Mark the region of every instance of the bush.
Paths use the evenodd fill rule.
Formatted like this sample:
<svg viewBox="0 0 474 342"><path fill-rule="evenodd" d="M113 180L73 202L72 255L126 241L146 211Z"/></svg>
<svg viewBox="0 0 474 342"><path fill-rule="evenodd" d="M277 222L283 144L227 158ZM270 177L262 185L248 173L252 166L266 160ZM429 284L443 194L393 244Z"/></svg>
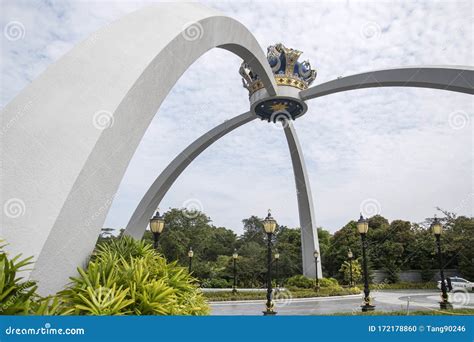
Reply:
<svg viewBox="0 0 474 342"><path fill-rule="evenodd" d="M62 304L62 313L77 315L201 315L209 313L209 308L202 294L195 284L195 279L191 277L185 268L179 267L174 263L169 263L147 244L129 237L123 238L106 242L98 246L97 252L89 263L86 269L78 268L79 276L72 278L72 283L64 290L59 293Z"/></svg>
<svg viewBox="0 0 474 342"><path fill-rule="evenodd" d="M291 277L286 280L285 285L289 287L302 288L314 288L315 284L315 280L307 277L303 275L294 275L296 276Z"/></svg>
<svg viewBox="0 0 474 342"><path fill-rule="evenodd" d="M297 275L287 279L285 283L286 286L296 288L303 288L307 289L316 287L315 286L315 279L306 277L307 276L301 275ZM332 278L320 278L322 279L318 279L319 285L321 287L339 287L338 281L336 279Z"/></svg>
<svg viewBox="0 0 474 342"><path fill-rule="evenodd" d="M337 280L333 278L321 278L323 279L319 279L319 283L320 287L339 287L339 284Z"/></svg>
<svg viewBox="0 0 474 342"><path fill-rule="evenodd" d="M18 277L18 273L25 270L23 269L32 263L31 261L32 257L21 259L21 254L9 259L5 250L4 249L6 245L3 240L0 240L0 314L5 315L20 315L30 313L31 307L37 287L35 282L29 281L24 282L22 277Z"/></svg>
<svg viewBox="0 0 474 342"><path fill-rule="evenodd" d="M229 281L225 279L219 278L214 278L212 279L205 279L201 282L201 286L205 288L228 288L232 287L233 284Z"/></svg>

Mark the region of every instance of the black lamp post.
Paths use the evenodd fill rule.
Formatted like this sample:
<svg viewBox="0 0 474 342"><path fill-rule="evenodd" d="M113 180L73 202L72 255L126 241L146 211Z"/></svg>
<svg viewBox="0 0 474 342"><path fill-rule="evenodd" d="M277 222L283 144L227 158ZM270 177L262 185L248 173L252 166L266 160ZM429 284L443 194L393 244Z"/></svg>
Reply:
<svg viewBox="0 0 474 342"><path fill-rule="evenodd" d="M236 282L236 273L237 275L236 268L236 263L238 256L237 250L235 248L232 256L233 260L233 288L232 293L236 294L237 293Z"/></svg>
<svg viewBox="0 0 474 342"><path fill-rule="evenodd" d="M266 310L262 312L265 315L275 315L278 313L274 309L274 305L272 301L272 279L271 275L272 257L272 236L276 229L277 224L271 215L270 211L269 209L267 217L263 220L263 224L264 230L267 235L267 295Z"/></svg>
<svg viewBox="0 0 474 342"><path fill-rule="evenodd" d="M160 215L158 209L155 215L155 216L151 218L149 223L151 232L153 233L154 241L154 249L157 249L158 245L158 241L160 236L164 228L165 224L164 218Z"/></svg>
<svg viewBox="0 0 474 342"><path fill-rule="evenodd" d="M315 262L315 290L318 291L319 291L320 287L319 285L318 270L318 261L319 253L316 249L313 253L314 258Z"/></svg>
<svg viewBox="0 0 474 342"><path fill-rule="evenodd" d="M357 229L360 234L362 243L363 260L364 282L364 304L365 305L361 306L363 312L372 311L375 309L375 305L370 305L370 293L368 281L368 270L366 254L366 235L368 231L369 226L368 225L368 220L364 219L362 213L357 223Z"/></svg>
<svg viewBox="0 0 474 342"><path fill-rule="evenodd" d="M280 287L279 278L279 266L278 262L279 262L280 255L278 251L275 251L274 257L275 261L276 273L276 281L277 289L278 291Z"/></svg>
<svg viewBox="0 0 474 342"><path fill-rule="evenodd" d="M350 284L349 284L352 288L353 284L353 279L352 266L353 254L350 248L348 251L349 266L350 274Z"/></svg>
<svg viewBox="0 0 474 342"><path fill-rule="evenodd" d="M188 252L189 264L189 273L193 272L192 271L192 261L194 254L193 249L192 251L192 247L191 246Z"/></svg>
<svg viewBox="0 0 474 342"><path fill-rule="evenodd" d="M439 220L435 217L433 222L431 228L436 238L439 265L441 282L442 299L440 303L440 309L452 309L453 307L449 300L445 281L443 264L442 257L440 237L442 232L443 228Z"/></svg>

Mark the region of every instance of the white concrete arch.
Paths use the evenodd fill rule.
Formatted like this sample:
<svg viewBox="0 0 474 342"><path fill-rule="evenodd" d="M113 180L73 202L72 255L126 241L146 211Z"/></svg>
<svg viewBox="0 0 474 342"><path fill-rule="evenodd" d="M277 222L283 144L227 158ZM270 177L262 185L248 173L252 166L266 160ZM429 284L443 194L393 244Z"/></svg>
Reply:
<svg viewBox="0 0 474 342"><path fill-rule="evenodd" d="M142 238L150 218L169 189L182 172L204 151L215 142L235 129L257 118L255 114L247 112L224 122L202 135L177 155L159 175L144 195L131 217L127 225L124 233L138 239ZM303 273L309 277L315 277L315 266L313 253L316 249L319 253L319 242L310 185L302 151L292 122L285 122L285 135L288 143L295 179L301 234ZM321 258L318 258L318 274L322 277Z"/></svg>
<svg viewBox="0 0 474 342"><path fill-rule="evenodd" d="M474 95L474 68L469 66L412 66L386 69L367 72L343 77L317 85L305 90L301 91L300 95L303 100L307 100L339 92L359 89L379 87L416 87L436 89L458 92Z"/></svg>
<svg viewBox="0 0 474 342"><path fill-rule="evenodd" d="M194 61L211 48L220 47L235 53L250 63L262 79L269 93L276 94L275 82L263 51L251 33L240 23L198 4L156 4L128 15L106 27L77 46L50 67L11 102L2 112L1 149L2 156L1 203L6 209L2 211L1 236L10 243L9 250L12 254L34 255L37 259L30 277L39 281L39 292L44 295L60 290L74 273L77 266L83 264L93 247L124 173L135 150L161 103L180 76Z"/></svg>
<svg viewBox="0 0 474 342"><path fill-rule="evenodd" d="M246 112L235 117L215 127L201 136L184 149L181 153L174 158L155 180L141 200L131 217L125 229L124 233L137 239L141 239L154 212L165 195L175 181L191 162L216 141L233 130L257 118L256 115L250 112Z"/></svg>

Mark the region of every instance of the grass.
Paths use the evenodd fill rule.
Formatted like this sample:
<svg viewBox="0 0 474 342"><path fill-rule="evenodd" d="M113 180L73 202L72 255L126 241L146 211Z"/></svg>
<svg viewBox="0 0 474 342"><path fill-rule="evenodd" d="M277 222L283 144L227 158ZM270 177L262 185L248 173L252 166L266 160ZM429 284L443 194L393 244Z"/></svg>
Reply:
<svg viewBox="0 0 474 342"><path fill-rule="evenodd" d="M374 289L381 290L385 290L385 289L389 290L406 289L436 289L437 287L437 283L435 282L416 283L408 282L400 282L391 284L386 283L374 284L370 284L370 287Z"/></svg>
<svg viewBox="0 0 474 342"><path fill-rule="evenodd" d="M361 293L360 289L356 287L352 288L328 287L323 287L317 292L312 289L303 289L291 288L281 291L280 295L276 295L275 299L297 298L320 297L337 296L357 294ZM266 299L266 292L238 292L234 294L230 291L226 292L206 292L202 294L210 301L229 301L252 300L261 300Z"/></svg>
<svg viewBox="0 0 474 342"><path fill-rule="evenodd" d="M409 316L424 315L474 315L474 309L452 309L450 310L425 310L409 311ZM381 315L386 316L406 316L408 311L399 310L401 311L382 311L363 312L361 311L353 312L335 313L330 316L351 316L355 315L368 316L377 316Z"/></svg>

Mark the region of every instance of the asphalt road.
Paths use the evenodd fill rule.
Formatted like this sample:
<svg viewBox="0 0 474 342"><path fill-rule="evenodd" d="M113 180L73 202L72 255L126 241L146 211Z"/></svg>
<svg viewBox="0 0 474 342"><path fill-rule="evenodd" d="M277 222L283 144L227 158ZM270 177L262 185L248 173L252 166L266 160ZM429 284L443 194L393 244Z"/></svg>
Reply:
<svg viewBox="0 0 474 342"><path fill-rule="evenodd" d="M275 302L276 310L279 315L325 315L344 312L348 313L361 311L362 295L355 295L335 297L303 298L291 299L291 292L283 292L275 296ZM434 290L383 290L379 291L370 291L377 311L395 311L402 310L407 311L422 310L439 310L440 293ZM265 306L265 301L261 300L253 301L211 302L212 315L262 315L262 311ZM474 293L463 293L450 294L450 299L455 308L470 308L474 309Z"/></svg>

